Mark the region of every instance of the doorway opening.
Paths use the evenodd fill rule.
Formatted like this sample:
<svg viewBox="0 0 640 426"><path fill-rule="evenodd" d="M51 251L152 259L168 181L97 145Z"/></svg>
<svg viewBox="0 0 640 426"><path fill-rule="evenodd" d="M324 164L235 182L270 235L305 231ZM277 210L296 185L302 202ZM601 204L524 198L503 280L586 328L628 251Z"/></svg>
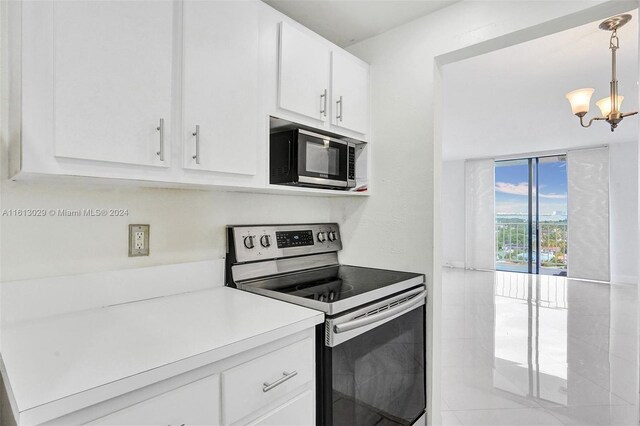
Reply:
<svg viewBox="0 0 640 426"><path fill-rule="evenodd" d="M567 180L566 155L532 157L510 160L495 161L495 234L496 270L537 274L566 276L568 259L567 246Z"/></svg>

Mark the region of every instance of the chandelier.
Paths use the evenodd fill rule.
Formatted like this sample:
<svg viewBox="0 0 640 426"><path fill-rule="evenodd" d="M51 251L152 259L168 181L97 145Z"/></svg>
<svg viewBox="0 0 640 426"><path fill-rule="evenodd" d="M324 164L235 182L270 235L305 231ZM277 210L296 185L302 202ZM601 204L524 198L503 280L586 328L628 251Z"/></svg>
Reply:
<svg viewBox="0 0 640 426"><path fill-rule="evenodd" d="M616 52L619 48L619 40L617 34L617 30L628 22L632 17L629 13L612 17L602 22L599 26L600 29L612 32L610 39L609 46L611 50L612 64L612 76L610 84L610 95L596 102L603 116L591 118L586 125L582 119L589 112L590 102L594 89L592 88L584 88L575 90L565 95L570 102L573 114L579 117L581 126L588 127L595 121L603 120L610 123L612 133L623 118L632 115L637 114L637 112L623 113L619 110L624 97L618 94L618 82L616 76Z"/></svg>

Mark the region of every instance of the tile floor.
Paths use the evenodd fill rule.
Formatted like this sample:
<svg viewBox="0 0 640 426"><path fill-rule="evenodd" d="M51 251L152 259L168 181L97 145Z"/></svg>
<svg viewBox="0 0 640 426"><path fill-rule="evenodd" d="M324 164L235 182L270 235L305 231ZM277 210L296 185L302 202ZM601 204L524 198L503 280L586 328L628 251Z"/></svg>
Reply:
<svg viewBox="0 0 640 426"><path fill-rule="evenodd" d="M639 425L638 330L638 294L635 286L586 282L559 277L500 272L467 271L458 269L443 269L442 414L443 425Z"/></svg>

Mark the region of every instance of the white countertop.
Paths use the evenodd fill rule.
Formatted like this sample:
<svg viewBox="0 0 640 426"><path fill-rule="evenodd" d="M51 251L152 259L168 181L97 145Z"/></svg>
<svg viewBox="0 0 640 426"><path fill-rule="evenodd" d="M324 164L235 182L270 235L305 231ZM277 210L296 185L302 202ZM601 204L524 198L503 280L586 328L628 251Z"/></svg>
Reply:
<svg viewBox="0 0 640 426"><path fill-rule="evenodd" d="M2 359L14 400L19 412L46 407L50 413L59 411L51 405L63 402L68 406L72 399L82 398L83 403L110 395L117 395L172 376L181 371L208 364L314 326L323 321L323 313L313 310L227 287L219 287L211 289L79 312L12 324L2 329Z"/></svg>

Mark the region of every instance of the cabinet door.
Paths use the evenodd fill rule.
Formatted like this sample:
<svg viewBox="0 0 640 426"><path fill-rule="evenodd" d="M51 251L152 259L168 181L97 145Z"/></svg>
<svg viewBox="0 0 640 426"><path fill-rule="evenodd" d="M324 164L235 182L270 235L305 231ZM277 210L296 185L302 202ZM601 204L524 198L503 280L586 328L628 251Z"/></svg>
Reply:
<svg viewBox="0 0 640 426"><path fill-rule="evenodd" d="M314 400L312 391L307 391L289 401L280 407L264 416L249 424L251 426L310 426L315 424Z"/></svg>
<svg viewBox="0 0 640 426"><path fill-rule="evenodd" d="M253 2L241 1L198 1L188 0L183 3L183 117L184 167L194 169L252 175L256 173L256 146L258 142L258 127L261 122L258 115L259 5Z"/></svg>
<svg viewBox="0 0 640 426"><path fill-rule="evenodd" d="M220 384L219 375L213 375L189 384L164 394L124 409L90 423L90 425L138 426L197 425L218 425L220 421Z"/></svg>
<svg viewBox="0 0 640 426"><path fill-rule="evenodd" d="M330 51L326 45L282 21L280 33L279 68L279 107L288 110L319 120L325 121L328 114L329 101Z"/></svg>
<svg viewBox="0 0 640 426"><path fill-rule="evenodd" d="M367 64L343 52L333 51L332 56L332 124L363 134L367 134L369 113L369 68Z"/></svg>
<svg viewBox="0 0 640 426"><path fill-rule="evenodd" d="M173 3L168 1L55 1L54 6L54 116L55 156L142 165L168 166L170 149L169 136L170 132L172 59ZM165 125L158 130L162 118Z"/></svg>

